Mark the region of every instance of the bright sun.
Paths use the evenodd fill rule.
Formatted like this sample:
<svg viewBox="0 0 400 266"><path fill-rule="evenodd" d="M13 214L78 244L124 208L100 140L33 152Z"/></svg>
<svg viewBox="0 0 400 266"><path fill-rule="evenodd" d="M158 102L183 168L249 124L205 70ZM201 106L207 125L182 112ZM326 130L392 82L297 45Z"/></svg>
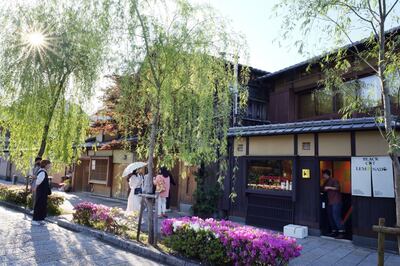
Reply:
<svg viewBox="0 0 400 266"><path fill-rule="evenodd" d="M36 31L34 32L28 33L27 38L28 43L33 46L38 47L40 47L44 45L45 43L45 37L43 33Z"/></svg>
<svg viewBox="0 0 400 266"><path fill-rule="evenodd" d="M32 28L22 33L22 39L24 47L23 53L27 57L34 55L39 55L40 59L43 60L47 50L51 50L50 43L50 39L48 35L46 34L46 30L42 30L38 28Z"/></svg>

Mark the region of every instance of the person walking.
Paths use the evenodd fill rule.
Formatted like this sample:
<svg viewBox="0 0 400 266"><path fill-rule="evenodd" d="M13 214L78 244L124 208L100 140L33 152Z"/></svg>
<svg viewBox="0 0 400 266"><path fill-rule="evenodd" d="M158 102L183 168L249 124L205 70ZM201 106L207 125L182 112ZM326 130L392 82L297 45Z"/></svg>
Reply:
<svg viewBox="0 0 400 266"><path fill-rule="evenodd" d="M40 163L42 159L41 157L36 157L35 160L34 167L32 168L32 172L31 177L32 179L31 183L32 201L32 209L34 209L35 202L36 198L36 183L37 175L40 169Z"/></svg>
<svg viewBox="0 0 400 266"><path fill-rule="evenodd" d="M342 215L342 198L340 190L340 186L339 182L335 179L331 177L331 172L328 170L323 170L322 172L324 180L326 180L323 186L323 190L327 192L328 202L328 206L327 210L328 214L328 220L332 231L330 236L335 237L340 239L344 237L345 232L341 217Z"/></svg>
<svg viewBox="0 0 400 266"><path fill-rule="evenodd" d="M51 162L48 160L42 160L40 163L40 168L37 173L36 184L36 198L34 206L33 218L32 223L34 225L44 225L44 220L47 214L47 204L48 196L51 195L51 190L48 176L48 172L51 167Z"/></svg>
<svg viewBox="0 0 400 266"><path fill-rule="evenodd" d="M159 193L158 202L158 216L161 217L167 218L168 217L165 212L166 212L166 198L168 197L170 188L170 178L168 170L164 167L161 167L159 173L153 180L153 182L156 187L156 193Z"/></svg>
<svg viewBox="0 0 400 266"><path fill-rule="evenodd" d="M130 189L126 211L127 213L132 212L137 212L141 209L140 208L141 197L138 195L142 193L143 180L143 176L140 173L144 170L140 169L137 169L139 170L135 170L130 174L128 176L128 181Z"/></svg>

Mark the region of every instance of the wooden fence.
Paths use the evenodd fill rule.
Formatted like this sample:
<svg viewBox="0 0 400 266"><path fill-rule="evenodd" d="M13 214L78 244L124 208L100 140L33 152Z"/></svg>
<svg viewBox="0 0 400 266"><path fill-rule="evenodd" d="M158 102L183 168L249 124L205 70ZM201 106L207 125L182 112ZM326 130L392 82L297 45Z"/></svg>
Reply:
<svg viewBox="0 0 400 266"><path fill-rule="evenodd" d="M373 231L378 233L378 266L383 266L384 264L384 254L385 234L387 234L396 235L399 242L400 234L400 228L386 227L385 226L385 219L383 218L379 218L379 222L378 225L373 225Z"/></svg>

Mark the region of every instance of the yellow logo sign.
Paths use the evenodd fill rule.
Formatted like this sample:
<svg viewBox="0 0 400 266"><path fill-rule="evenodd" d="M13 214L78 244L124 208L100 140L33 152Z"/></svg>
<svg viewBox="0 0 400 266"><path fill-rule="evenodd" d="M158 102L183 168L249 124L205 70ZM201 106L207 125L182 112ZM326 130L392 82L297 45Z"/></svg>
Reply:
<svg viewBox="0 0 400 266"><path fill-rule="evenodd" d="M302 178L310 178L310 169L302 169Z"/></svg>

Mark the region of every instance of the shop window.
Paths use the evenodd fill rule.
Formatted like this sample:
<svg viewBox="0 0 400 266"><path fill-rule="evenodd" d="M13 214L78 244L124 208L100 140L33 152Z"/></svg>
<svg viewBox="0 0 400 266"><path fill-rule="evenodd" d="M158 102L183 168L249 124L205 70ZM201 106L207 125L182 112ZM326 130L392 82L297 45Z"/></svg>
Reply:
<svg viewBox="0 0 400 266"><path fill-rule="evenodd" d="M292 160L249 160L248 163L248 175L247 186L249 189L262 190L292 190L292 182L293 164Z"/></svg>

